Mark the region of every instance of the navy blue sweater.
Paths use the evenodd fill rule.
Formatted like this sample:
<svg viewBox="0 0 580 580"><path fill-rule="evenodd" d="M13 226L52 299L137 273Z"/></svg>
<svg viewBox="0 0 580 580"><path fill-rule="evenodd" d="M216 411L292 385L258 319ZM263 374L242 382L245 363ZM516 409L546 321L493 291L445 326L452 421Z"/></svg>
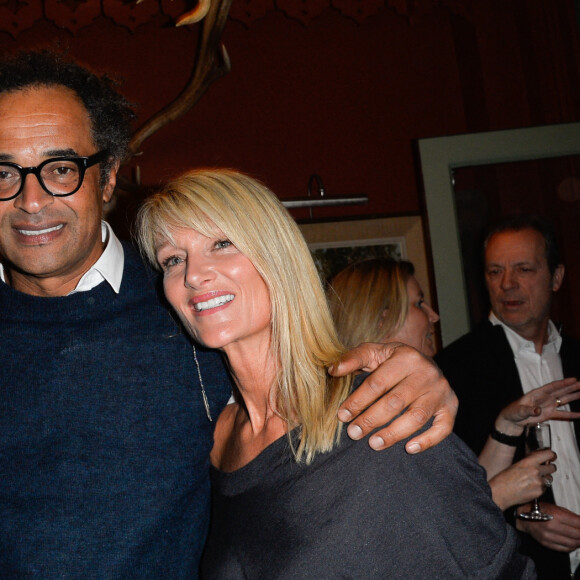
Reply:
<svg viewBox="0 0 580 580"><path fill-rule="evenodd" d="M129 246L125 245L125 265L121 291L117 296L106 282L90 291L57 298L41 298L19 293L0 282L0 578L126 578L195 578L209 519L209 462L213 425L207 420L190 344L158 300L152 275ZM230 386L219 354L197 351L214 419L229 397Z"/></svg>

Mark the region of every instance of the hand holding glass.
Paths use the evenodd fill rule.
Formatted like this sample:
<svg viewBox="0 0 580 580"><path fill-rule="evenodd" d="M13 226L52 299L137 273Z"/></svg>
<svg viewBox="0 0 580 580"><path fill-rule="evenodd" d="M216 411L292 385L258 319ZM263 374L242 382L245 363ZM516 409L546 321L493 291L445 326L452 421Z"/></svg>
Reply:
<svg viewBox="0 0 580 580"><path fill-rule="evenodd" d="M526 437L525 442L527 455L538 450L551 449L551 436L550 425L547 423L536 423L526 427ZM531 511L519 513L518 518L529 521L546 521L551 520L554 516L542 512L539 507L538 499L534 499Z"/></svg>

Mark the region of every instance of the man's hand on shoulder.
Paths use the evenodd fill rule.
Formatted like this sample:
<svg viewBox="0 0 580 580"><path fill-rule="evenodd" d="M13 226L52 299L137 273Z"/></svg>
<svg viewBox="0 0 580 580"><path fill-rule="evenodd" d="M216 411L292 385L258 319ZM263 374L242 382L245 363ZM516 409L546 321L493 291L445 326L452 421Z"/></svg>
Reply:
<svg viewBox="0 0 580 580"><path fill-rule="evenodd" d="M432 427L406 443L406 452L415 453L423 451L441 442L452 430L458 406L457 397L434 362L413 348L399 343L378 344L374 343L364 343L347 354L336 368L331 368L329 372L334 375L342 375L359 370L372 372L342 405L339 411L339 419L345 422L352 421L348 428L348 435L354 439L360 439L375 429L387 423L404 410L406 411L388 426L376 432L369 440L369 445L376 450L382 450L412 435L434 417Z"/></svg>

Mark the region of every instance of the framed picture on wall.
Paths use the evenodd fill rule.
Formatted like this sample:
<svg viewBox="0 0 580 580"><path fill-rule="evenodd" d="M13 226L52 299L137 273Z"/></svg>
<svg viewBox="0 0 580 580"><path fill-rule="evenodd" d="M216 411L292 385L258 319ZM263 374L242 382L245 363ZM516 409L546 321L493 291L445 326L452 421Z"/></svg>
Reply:
<svg viewBox="0 0 580 580"><path fill-rule="evenodd" d="M418 214L392 217L380 217L365 219L328 221L301 223L299 226L308 244L323 280L327 280L350 263L364 259L379 257L389 257L408 260L414 263L417 278L425 293L427 300L430 301L431 296L422 221Z"/></svg>
<svg viewBox="0 0 580 580"><path fill-rule="evenodd" d="M373 258L379 258L406 259L406 245L404 237L396 237L392 238L380 238L365 240L356 239L331 242L324 242L308 244L320 275L323 280L327 280L351 263Z"/></svg>

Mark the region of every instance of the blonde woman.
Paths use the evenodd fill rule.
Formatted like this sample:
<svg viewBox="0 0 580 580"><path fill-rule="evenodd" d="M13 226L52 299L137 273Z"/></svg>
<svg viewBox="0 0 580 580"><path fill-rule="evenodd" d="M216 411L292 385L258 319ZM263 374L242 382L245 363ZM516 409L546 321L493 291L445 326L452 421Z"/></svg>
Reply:
<svg viewBox="0 0 580 580"><path fill-rule="evenodd" d="M533 578L532 563L516 553L516 539L489 496L487 484L470 451L452 436L423 454L408 455L401 441L378 455L367 445L345 437L336 411L353 386L354 377L332 378L326 369L337 362L345 350L337 337L314 264L299 229L273 193L258 182L242 174L225 170L196 170L177 179L145 203L138 217L139 239L146 256L162 270L165 295L192 336L206 346L224 352L237 387L237 402L226 407L218 419L211 458L213 493L212 526L202 565L204 578L446 578Z"/></svg>
<svg viewBox="0 0 580 580"><path fill-rule="evenodd" d="M412 346L428 356L435 355L434 326L439 321L439 316L425 300L424 294L414 274L415 270L412 262L378 258L361 261L351 264L333 277L327 292L331 311L340 340L347 346L355 346L363 342L378 342L399 341Z"/></svg>

